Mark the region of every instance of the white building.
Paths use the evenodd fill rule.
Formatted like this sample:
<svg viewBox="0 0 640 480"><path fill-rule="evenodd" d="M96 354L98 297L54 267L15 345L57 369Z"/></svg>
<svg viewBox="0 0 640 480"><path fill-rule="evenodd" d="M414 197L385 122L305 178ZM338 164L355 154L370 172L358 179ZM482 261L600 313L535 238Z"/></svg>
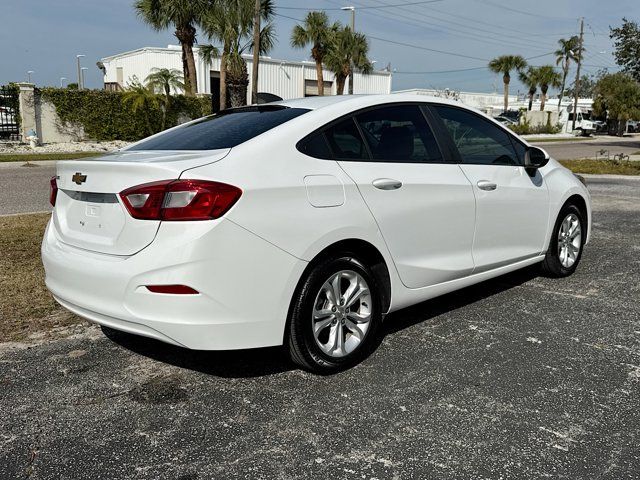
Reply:
<svg viewBox="0 0 640 480"><path fill-rule="evenodd" d="M413 93L419 95L441 97L445 97L453 100L457 100L466 105L482 111L490 115L496 116L503 112L504 108L504 96L502 92L498 93L468 92L457 91L446 89L442 90L432 89L416 88L407 90L397 91L392 93ZM529 99L528 94L524 94L520 93L519 95L509 95L509 110L515 111L528 108ZM547 98L545 105L545 111L549 111L554 112L558 111L558 97ZM577 105L584 110L590 110L592 107L593 100L589 98L580 98ZM540 101L539 94L536 94L534 101L532 105L532 110L538 111L540 108ZM564 97L561 106L563 108L573 104L573 98Z"/></svg>
<svg viewBox="0 0 640 480"><path fill-rule="evenodd" d="M179 46L170 45L166 48L146 47L106 57L101 60L104 67L104 84L106 89L119 90L127 87L136 77L142 83L154 68L173 68L182 70L181 50ZM286 99L317 95L317 79L315 63L305 61L299 62L279 60L268 57L261 57L259 66L258 91L273 94ZM197 45L194 50L197 80L197 93L219 93L220 59L216 57L209 65L200 57ZM370 75L355 73L354 84L354 93L391 93L392 74L387 71L375 71ZM336 94L335 74L324 69L325 94ZM249 85L247 93L247 100L250 104L251 89L252 55L244 55L248 65ZM345 88L345 94L348 90L348 79Z"/></svg>

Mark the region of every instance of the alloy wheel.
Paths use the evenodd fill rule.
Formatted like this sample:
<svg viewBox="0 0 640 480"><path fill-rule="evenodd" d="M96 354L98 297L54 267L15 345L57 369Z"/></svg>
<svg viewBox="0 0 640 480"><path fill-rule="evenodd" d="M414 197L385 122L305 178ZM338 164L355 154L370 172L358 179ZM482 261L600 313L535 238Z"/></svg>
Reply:
<svg viewBox="0 0 640 480"><path fill-rule="evenodd" d="M332 275L322 286L315 299L312 317L312 325L314 337L317 344L324 353L332 357L345 357L358 348L364 339L370 326L372 317L372 302L370 289L364 277L352 270L342 270Z"/></svg>
<svg viewBox="0 0 640 480"><path fill-rule="evenodd" d="M582 237L580 220L577 215L573 213L569 213L562 222L558 233L558 255L560 262L564 268L571 268L577 259L582 245Z"/></svg>

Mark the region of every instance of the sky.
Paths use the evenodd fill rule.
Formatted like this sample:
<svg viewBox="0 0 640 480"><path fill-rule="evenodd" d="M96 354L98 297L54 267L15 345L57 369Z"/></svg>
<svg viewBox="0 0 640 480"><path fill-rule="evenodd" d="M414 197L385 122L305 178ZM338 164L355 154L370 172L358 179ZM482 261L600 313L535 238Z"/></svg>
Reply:
<svg viewBox="0 0 640 480"><path fill-rule="evenodd" d="M340 10L341 6L352 5L356 7L356 29L369 36L371 57L377 70L390 64L394 72L392 89L433 88L483 92L502 91L502 79L485 68L490 59L503 54L521 54L533 65L553 64L558 38L567 38L579 32L579 17L585 17L585 73L593 74L600 68L618 71L612 53L612 43L608 36L609 26L620 26L622 16L640 21L640 2L636 0L538 0L534 2L518 0L433 0L429 3L412 0L319 0L313 1L275 0L277 43L269 56L289 60L309 59L309 50L292 49L289 44L290 33L297 19L302 19L309 9L325 9L333 21L350 22L350 12ZM0 31L0 84L27 79L27 71L33 71L31 78L38 86L59 85L61 76L76 82L76 54L83 54L87 88L102 88L102 75L95 63L103 57L145 46L165 46L177 43L172 30L155 32L137 17L132 6L133 0L37 0L25 1L3 0L1 10L3 19ZM511 93L525 92L517 79L513 79ZM199 42L217 44L204 37L200 35Z"/></svg>

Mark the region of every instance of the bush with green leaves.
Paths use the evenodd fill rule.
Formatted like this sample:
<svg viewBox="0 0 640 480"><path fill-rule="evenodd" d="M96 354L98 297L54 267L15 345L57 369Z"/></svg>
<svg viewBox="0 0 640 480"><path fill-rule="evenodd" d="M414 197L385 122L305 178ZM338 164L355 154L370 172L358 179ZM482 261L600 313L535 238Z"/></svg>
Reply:
<svg viewBox="0 0 640 480"><path fill-rule="evenodd" d="M135 141L161 130L163 114L161 108L162 102L149 102L142 108L134 106L134 102L125 102L126 92L113 92L102 90L76 90L46 87L37 90L37 94L54 105L62 123L70 125L82 125L86 137L100 141L118 140ZM209 96L188 97L181 95L174 95L166 115L166 127L176 126L181 120L198 118L211 113L211 101Z"/></svg>

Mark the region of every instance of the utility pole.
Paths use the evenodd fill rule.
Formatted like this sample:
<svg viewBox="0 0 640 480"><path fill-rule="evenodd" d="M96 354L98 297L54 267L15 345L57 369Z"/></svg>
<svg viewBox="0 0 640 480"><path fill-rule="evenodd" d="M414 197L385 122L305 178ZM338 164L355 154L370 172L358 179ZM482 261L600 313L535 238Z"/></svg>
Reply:
<svg viewBox="0 0 640 480"><path fill-rule="evenodd" d="M583 54L583 44L584 22L584 17L581 17L580 32L578 51L578 59L577 64L576 79L574 85L574 105L573 112L572 131L575 130L575 125L577 117L577 108L579 95L580 79L580 75L581 65Z"/></svg>
<svg viewBox="0 0 640 480"><path fill-rule="evenodd" d="M77 69L78 85L78 89L81 90L83 89L82 78L81 68L80 59L86 55L76 55L77 61Z"/></svg>
<svg viewBox="0 0 640 480"><path fill-rule="evenodd" d="M352 34L355 33L355 6L349 6L347 7L343 7L340 9L345 10L351 10L351 28ZM351 62L351 72L349 76L349 87L348 92L351 96L353 94L354 72L354 64L352 58Z"/></svg>
<svg viewBox="0 0 640 480"><path fill-rule="evenodd" d="M254 14L253 51L252 73L251 92L252 104L258 104L258 77L259 65L260 43L260 27L261 5L261 0L255 0Z"/></svg>

